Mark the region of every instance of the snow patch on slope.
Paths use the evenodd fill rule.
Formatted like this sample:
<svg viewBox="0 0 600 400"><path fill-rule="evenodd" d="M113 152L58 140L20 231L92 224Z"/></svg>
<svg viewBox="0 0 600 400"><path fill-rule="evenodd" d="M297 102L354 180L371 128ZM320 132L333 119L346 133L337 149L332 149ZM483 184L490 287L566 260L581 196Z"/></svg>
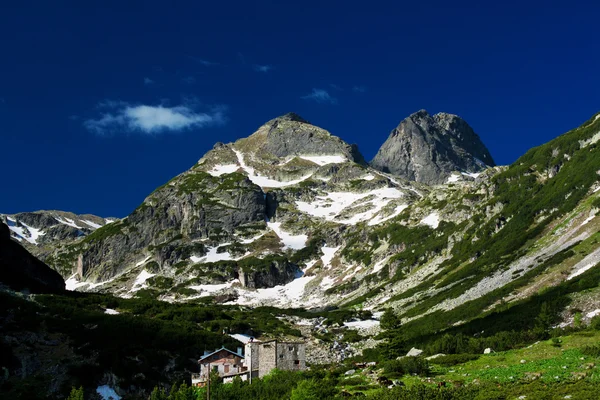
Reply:
<svg viewBox="0 0 600 400"><path fill-rule="evenodd" d="M380 325L380 321L372 319L368 320L356 321L347 322L344 322L344 325L349 328L352 329L362 330L369 329L374 327L378 327Z"/></svg>
<svg viewBox="0 0 600 400"><path fill-rule="evenodd" d="M203 257L191 256L190 260L195 263L202 263L222 261L226 261L235 260L229 252L218 252L218 248L232 244L230 243L224 243L219 246L213 247L209 247L207 254Z"/></svg>
<svg viewBox="0 0 600 400"><path fill-rule="evenodd" d="M130 292L134 292L143 289L147 288L149 286L144 282L150 278L156 275L157 274L152 274L148 272L144 269L136 278L134 283L130 291Z"/></svg>
<svg viewBox="0 0 600 400"><path fill-rule="evenodd" d="M372 273L376 273L383 269L391 257L392 256L389 256L379 261L375 264L373 268Z"/></svg>
<svg viewBox="0 0 600 400"><path fill-rule="evenodd" d="M446 183L451 183L458 182L460 179L460 175L455 174L451 174L453 175L449 176Z"/></svg>
<svg viewBox="0 0 600 400"><path fill-rule="evenodd" d="M408 205L404 204L397 206L393 213L389 215L384 217L380 215L377 215L367 223L369 224L367 225L372 226L377 225L381 223L385 222L398 216L402 211L408 207Z"/></svg>
<svg viewBox="0 0 600 400"><path fill-rule="evenodd" d="M244 160L243 155L240 151L233 149L243 170L247 173L248 177L252 182L261 187L278 188L285 187L297 184L311 177L312 174L307 175L299 179L291 181L279 181L263 176L258 175L253 168L247 165Z"/></svg>
<svg viewBox="0 0 600 400"><path fill-rule="evenodd" d="M341 248L341 246L333 247L323 246L321 249L324 255L320 257L323 263L323 268L326 269L331 267L331 261L332 261L334 257L336 252Z"/></svg>
<svg viewBox="0 0 600 400"><path fill-rule="evenodd" d="M281 223L268 222L267 224L269 228L273 230L284 244L284 249L290 249L299 250L306 247L306 243L308 236L303 234L299 235L292 235L286 232L281 229Z"/></svg>
<svg viewBox="0 0 600 400"><path fill-rule="evenodd" d="M264 304L275 305L285 305L291 307L304 307L314 302L309 300L303 299L306 285L316 277L312 276L308 277L303 276L295 279L291 282L285 285L276 286L272 288L258 289L253 291L238 289L238 299L232 302L225 304L252 305L260 305Z"/></svg>
<svg viewBox="0 0 600 400"><path fill-rule="evenodd" d="M19 224L23 226L23 227L15 225L16 220L12 219L7 219L13 223L9 223L9 229L14 233L20 238L25 240L30 243L37 245L37 239L41 236L45 234L42 230L29 226L24 223L20 222Z"/></svg>
<svg viewBox="0 0 600 400"><path fill-rule="evenodd" d="M438 214L434 212L429 215L421 220L420 223L431 227L436 230L439 225L440 220Z"/></svg>
<svg viewBox="0 0 600 400"><path fill-rule="evenodd" d="M345 224L354 224L371 219L393 200L402 197L403 193L399 190L395 188L381 188L364 193L342 192L331 192L324 196L317 196L315 200L311 202L297 201L295 202L298 209L303 212L315 217L323 218L329 221L333 221ZM370 206L371 208L364 212L358 213L347 219L340 219L339 214L351 206Z"/></svg>
<svg viewBox="0 0 600 400"><path fill-rule="evenodd" d="M65 281L65 286L66 290L73 291L80 287L85 286L89 284L88 282L79 282L76 278L77 274L75 274L69 278Z"/></svg>
<svg viewBox="0 0 600 400"><path fill-rule="evenodd" d="M97 229L101 227L102 225L95 223L91 221L86 220L82 220L80 221L86 224L94 229Z"/></svg>
<svg viewBox="0 0 600 400"><path fill-rule="evenodd" d="M237 164L227 164L225 165L215 165L212 170L206 171L213 176L220 176L224 174L227 174L235 172L240 168Z"/></svg>
<svg viewBox="0 0 600 400"><path fill-rule="evenodd" d="M570 280L582 274L600 263L600 247L594 251L586 256L575 265L572 269L573 272L567 277L567 280Z"/></svg>
<svg viewBox="0 0 600 400"><path fill-rule="evenodd" d="M332 155L312 156L303 155L298 158L310 161L321 166L331 164L343 163L348 161L346 157L341 155Z"/></svg>
<svg viewBox="0 0 600 400"><path fill-rule="evenodd" d="M236 279L227 283L221 284L207 284L203 285L189 286L189 288L198 291L204 295L211 295L221 291L229 288L234 284L240 281Z"/></svg>
<svg viewBox="0 0 600 400"><path fill-rule="evenodd" d="M65 217L64 221L63 219L59 217L55 217L55 218L58 222L72 227L78 229L82 229L82 227L78 226L73 220Z"/></svg>

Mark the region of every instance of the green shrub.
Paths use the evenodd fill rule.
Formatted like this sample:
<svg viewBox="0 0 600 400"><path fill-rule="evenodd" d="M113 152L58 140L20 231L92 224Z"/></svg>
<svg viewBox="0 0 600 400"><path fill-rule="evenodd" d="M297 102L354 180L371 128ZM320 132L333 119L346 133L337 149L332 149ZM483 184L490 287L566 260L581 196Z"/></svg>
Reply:
<svg viewBox="0 0 600 400"><path fill-rule="evenodd" d="M593 357L600 357L600 345L593 345L589 346L584 346L581 350L581 352L585 355Z"/></svg>
<svg viewBox="0 0 600 400"><path fill-rule="evenodd" d="M445 355L434 358L430 360L430 363L445 366L454 366L454 365L466 363L466 362L478 359L481 356L477 354L470 354L464 353L462 354L453 354Z"/></svg>
<svg viewBox="0 0 600 400"><path fill-rule="evenodd" d="M391 360L384 362L383 369L384 367L384 373L388 376L400 376L408 374L426 375L430 374L430 370L428 361L421 357L403 357L396 360Z"/></svg>

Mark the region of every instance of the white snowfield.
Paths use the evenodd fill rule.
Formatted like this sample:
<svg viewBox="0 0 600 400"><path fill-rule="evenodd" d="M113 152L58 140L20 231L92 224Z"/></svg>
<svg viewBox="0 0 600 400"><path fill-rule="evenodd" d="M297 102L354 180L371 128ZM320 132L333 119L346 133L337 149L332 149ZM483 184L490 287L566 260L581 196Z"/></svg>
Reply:
<svg viewBox="0 0 600 400"><path fill-rule="evenodd" d="M383 269L391 257L392 256L389 256L377 262L374 266L372 270L372 273L376 273Z"/></svg>
<svg viewBox="0 0 600 400"><path fill-rule="evenodd" d="M591 221L595 218L595 215L591 215L582 222L581 226L585 225Z"/></svg>
<svg viewBox="0 0 600 400"><path fill-rule="evenodd" d="M346 224L354 224L372 219L378 213L393 200L402 197L403 193L399 189L386 187L363 193L343 192L331 192L324 196L317 196L313 202L296 201L296 205L299 210L312 216L327 219L325 220ZM371 206L367 211L358 213L347 219L340 219L339 214L350 207L355 207L358 206Z"/></svg>
<svg viewBox="0 0 600 400"><path fill-rule="evenodd" d="M38 245L37 241L39 237L45 234L42 230L31 227L22 222L18 222L22 227L16 225L17 221L11 218L7 218L9 225L8 225L10 230L17 235L18 235L18 239L23 239L32 244Z"/></svg>
<svg viewBox="0 0 600 400"><path fill-rule="evenodd" d="M245 244L249 244L254 242L264 236L264 234L260 234L251 238L245 239L240 240L240 243Z"/></svg>
<svg viewBox="0 0 600 400"><path fill-rule="evenodd" d="M218 249L221 247L230 245L231 243L223 243L218 246L213 247L209 247L206 255L201 257L195 256L191 256L190 260L195 263L204 263L222 261L229 261L238 260L246 256L247 254L240 257L233 257L230 253L226 251L222 252L218 252Z"/></svg>
<svg viewBox="0 0 600 400"><path fill-rule="evenodd" d="M110 315L116 315L121 314L118 311L113 309L107 308L104 313Z"/></svg>
<svg viewBox="0 0 600 400"><path fill-rule="evenodd" d="M466 172L462 172L462 175L468 176L474 178L480 177L481 173L474 173Z"/></svg>
<svg viewBox="0 0 600 400"><path fill-rule="evenodd" d="M78 226L74 221L74 220L67 218L63 219L58 217L55 217L56 220L61 223L65 225L67 225L77 229L82 229L82 227Z"/></svg>
<svg viewBox="0 0 600 400"><path fill-rule="evenodd" d="M235 283L239 283L239 280L236 279L224 284L209 284L203 285L189 286L189 288L195 290L199 292L203 295L210 295L232 287Z"/></svg>
<svg viewBox="0 0 600 400"><path fill-rule="evenodd" d="M253 168L247 165L244 160L244 155L240 151L233 149L233 150L237 157L240 165L243 170L247 173L248 177L252 182L261 187L276 188L286 187L297 184L311 177L312 174L307 175L296 180L288 181L279 181L263 176L258 175Z"/></svg>
<svg viewBox="0 0 600 400"><path fill-rule="evenodd" d="M570 280L582 274L600 263L600 247L594 251L586 256L575 265L572 269L573 272L567 277L567 280Z"/></svg>
<svg viewBox="0 0 600 400"><path fill-rule="evenodd" d="M375 327L377 327L380 325L380 321L372 319L370 320L369 320L345 322L344 325L351 329L363 330Z"/></svg>
<svg viewBox="0 0 600 400"><path fill-rule="evenodd" d="M309 155L302 155L298 157L300 158L312 162L321 166L329 164L333 164L344 163L348 161L346 157L342 155L317 155L313 156Z"/></svg>
<svg viewBox="0 0 600 400"><path fill-rule="evenodd" d="M225 165L215 165L212 170L206 171L213 176L220 176L224 174L227 174L235 172L240 168L237 164L227 164Z"/></svg>
<svg viewBox="0 0 600 400"><path fill-rule="evenodd" d="M316 277L314 276L307 277L303 276L295 279L291 282L285 285L281 285L271 288L251 290L241 289L237 289L238 299L232 302L225 304L250 305L285 305L291 307L302 307L316 303L314 299L304 299L306 285Z"/></svg>
<svg viewBox="0 0 600 400"><path fill-rule="evenodd" d="M135 264L137 265L134 266L138 267L145 264L146 262L150 260L151 256L147 256L145 259Z"/></svg>
<svg viewBox="0 0 600 400"><path fill-rule="evenodd" d="M596 310L589 312L586 314L586 318L588 318L590 319L596 316L600 315L600 309L596 309Z"/></svg>
<svg viewBox="0 0 600 400"><path fill-rule="evenodd" d="M77 288L85 286L90 284L87 282L79 282L76 278L76 274L75 274L69 278L65 281L65 284L66 290L73 291L75 291Z"/></svg>
<svg viewBox="0 0 600 400"><path fill-rule="evenodd" d="M147 288L149 286L144 282L150 278L156 275L148 272L144 268L136 278L134 283L130 291L131 292L135 292L141 289Z"/></svg>
<svg viewBox="0 0 600 400"><path fill-rule="evenodd" d="M458 182L460 179L460 175L454 174L453 172L453 174L449 176L446 183L451 183Z"/></svg>
<svg viewBox="0 0 600 400"><path fill-rule="evenodd" d="M38 241L39 237L46 234L43 230L30 226L11 217L6 216L9 228L14 234L16 239L19 241L25 240L31 244L38 245ZM84 229L77 225L74 220L67 218L63 219L53 214L51 215L60 223L78 229ZM80 220L94 230L103 226L88 220ZM109 223L107 219L107 224Z"/></svg>
<svg viewBox="0 0 600 400"><path fill-rule="evenodd" d="M87 286L87 289L92 289L106 284L111 282L122 275L118 275L105 281L97 283L87 282L82 282L77 280L77 273L68 278L65 282L65 286L66 290L73 291L77 289L82 287Z"/></svg>
<svg viewBox="0 0 600 400"><path fill-rule="evenodd" d="M320 287L325 290L330 288L334 285L335 281L335 279L330 277L331 276L324 276L320 284Z"/></svg>
<svg viewBox="0 0 600 400"><path fill-rule="evenodd" d="M369 221L367 225L372 226L380 224L396 217L405 209L409 206L405 204L401 204L396 207L392 214L391 214L385 217L379 214Z"/></svg>
<svg viewBox="0 0 600 400"><path fill-rule="evenodd" d="M270 288L262 288L253 290L240 287L238 279L222 284L203 285L189 286L189 288L198 291L200 296L206 296L215 295L224 291L231 293L231 291L235 292L239 298L225 304L234 305L247 305L251 306L266 305L273 305L295 307L301 307L316 303L319 300L315 298L305 298L305 290L308 283L315 279L315 276L300 276L285 285L280 285Z"/></svg>
<svg viewBox="0 0 600 400"><path fill-rule="evenodd" d="M323 263L323 269L327 269L331 268L331 262L333 259L336 253L341 247L342 246L333 247L323 246L321 249L324 255L320 257Z"/></svg>
<svg viewBox="0 0 600 400"><path fill-rule="evenodd" d="M436 230L439 225L440 220L438 214L434 212L429 215L421 220L420 223L431 227Z"/></svg>
<svg viewBox="0 0 600 400"><path fill-rule="evenodd" d="M268 227L275 232L280 239L284 245L283 249L290 249L299 250L306 247L306 241L308 240L308 236L303 234L299 235L292 235L286 232L281 229L281 223L267 222Z"/></svg>
<svg viewBox="0 0 600 400"><path fill-rule="evenodd" d="M82 222L91 227L95 229L102 227L102 225L98 224L88 220L82 220Z"/></svg>

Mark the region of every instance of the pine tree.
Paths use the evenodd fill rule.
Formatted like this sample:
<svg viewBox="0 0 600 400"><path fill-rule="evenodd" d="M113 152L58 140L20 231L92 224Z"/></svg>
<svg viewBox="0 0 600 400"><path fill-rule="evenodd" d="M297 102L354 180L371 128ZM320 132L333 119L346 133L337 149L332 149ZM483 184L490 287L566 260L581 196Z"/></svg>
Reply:
<svg viewBox="0 0 600 400"><path fill-rule="evenodd" d="M167 400L168 398L168 396L165 390L164 389L160 389L157 387L155 387L152 392L149 400Z"/></svg>
<svg viewBox="0 0 600 400"><path fill-rule="evenodd" d="M73 387L71 391L67 400L84 400L84 394L82 386L77 389L78 388Z"/></svg>
<svg viewBox="0 0 600 400"><path fill-rule="evenodd" d="M400 328L401 324L400 318L394 313L392 309L387 308L381 318L380 323L381 328L387 330L394 330Z"/></svg>

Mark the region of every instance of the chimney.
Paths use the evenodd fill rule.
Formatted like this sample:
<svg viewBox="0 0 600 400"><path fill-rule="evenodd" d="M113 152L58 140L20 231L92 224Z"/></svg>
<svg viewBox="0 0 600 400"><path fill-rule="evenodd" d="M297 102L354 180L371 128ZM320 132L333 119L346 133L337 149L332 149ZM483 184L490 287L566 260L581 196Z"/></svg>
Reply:
<svg viewBox="0 0 600 400"><path fill-rule="evenodd" d="M243 356L243 348L241 347L237 347L237 353L241 356Z"/></svg>

